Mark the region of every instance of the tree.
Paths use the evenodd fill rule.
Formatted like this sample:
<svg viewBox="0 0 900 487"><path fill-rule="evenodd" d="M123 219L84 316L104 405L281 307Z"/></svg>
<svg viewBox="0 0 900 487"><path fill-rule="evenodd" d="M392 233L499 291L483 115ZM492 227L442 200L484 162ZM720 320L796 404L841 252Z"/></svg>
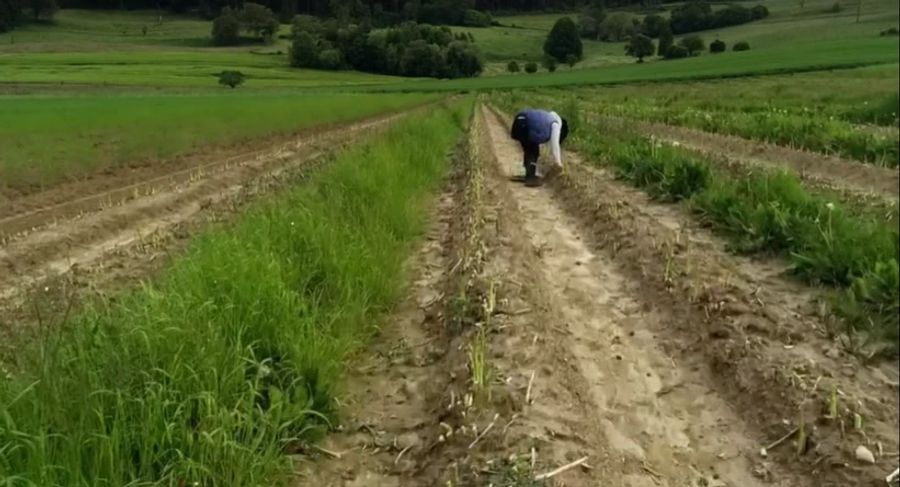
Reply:
<svg viewBox="0 0 900 487"><path fill-rule="evenodd" d="M294 36L290 52L290 59L291 65L297 67L314 68L318 67L319 58L318 55L319 49L317 39L311 34L307 32L301 32Z"/></svg>
<svg viewBox="0 0 900 487"><path fill-rule="evenodd" d="M649 14L643 20L641 30L644 35L653 38L659 37L660 34L665 25L668 24L668 20L661 16L654 14Z"/></svg>
<svg viewBox="0 0 900 487"><path fill-rule="evenodd" d="M747 23L752 20L752 14L750 10L740 5L731 5L712 13L708 27L712 28L739 25Z"/></svg>
<svg viewBox="0 0 900 487"><path fill-rule="evenodd" d="M511 73L517 73L521 71L519 64L515 61L510 61L507 66L507 71Z"/></svg>
<svg viewBox="0 0 900 487"><path fill-rule="evenodd" d="M569 69L573 69L576 64L580 61L576 56L572 55L570 55L566 60L566 64L571 68Z"/></svg>
<svg viewBox="0 0 900 487"><path fill-rule="evenodd" d="M446 73L448 78L471 77L478 76L483 70L483 62L476 48L467 42L460 41L456 41L447 46L446 52L444 57L447 71Z"/></svg>
<svg viewBox="0 0 900 487"><path fill-rule="evenodd" d="M477 27L488 27L491 25L492 19L490 14L473 9L467 9L464 14L462 23L464 26Z"/></svg>
<svg viewBox="0 0 900 487"><path fill-rule="evenodd" d="M578 28L572 19L568 17L562 17L556 23L549 34L544 45L544 50L545 54L559 62L565 62L569 56L575 56L580 60L583 56L583 45L580 37Z"/></svg>
<svg viewBox="0 0 900 487"><path fill-rule="evenodd" d="M255 36L263 40L268 41L272 39L277 31L280 25L273 11L267 7L259 4L246 2L237 17L240 22L243 29Z"/></svg>
<svg viewBox="0 0 900 487"><path fill-rule="evenodd" d="M606 18L606 10L603 0L591 0L579 16L579 32L582 37L588 38L596 40L600 40L600 34L599 27Z"/></svg>
<svg viewBox="0 0 900 487"><path fill-rule="evenodd" d="M751 8L751 16L752 20L758 20L763 19L769 16L769 11L767 7L763 5L757 5ZM841 4L837 3L835 4L839 6Z"/></svg>
<svg viewBox="0 0 900 487"><path fill-rule="evenodd" d="M740 41L740 42L735 43L733 47L733 51L745 51L750 50L750 46L748 42L744 41Z"/></svg>
<svg viewBox="0 0 900 487"><path fill-rule="evenodd" d="M34 21L45 20L50 20L59 9L59 8L55 0L26 0L25 5L30 12L31 16Z"/></svg>
<svg viewBox="0 0 900 487"><path fill-rule="evenodd" d="M709 3L702 1L691 1L681 6L673 8L671 12L670 23L673 34L681 34L703 30L709 27L712 14L712 9Z"/></svg>
<svg viewBox="0 0 900 487"><path fill-rule="evenodd" d="M701 37L696 35L693 35L684 37L680 40L679 44L687 50L689 55L693 56L697 55L703 51L705 47L705 43Z"/></svg>
<svg viewBox="0 0 900 487"><path fill-rule="evenodd" d="M652 39L644 34L637 34L631 38L630 42L625 47L626 54L627 54L638 59L637 63L643 63L646 56L652 56L656 50Z"/></svg>
<svg viewBox="0 0 900 487"><path fill-rule="evenodd" d="M538 65L534 62L528 62L525 66L525 72L531 74L536 73L538 70Z"/></svg>
<svg viewBox="0 0 900 487"><path fill-rule="evenodd" d="M624 40L634 33L634 16L625 12L616 12L605 19L599 27L599 36L603 39L616 42Z"/></svg>
<svg viewBox="0 0 900 487"><path fill-rule="evenodd" d="M679 59L688 57L690 55L688 50L684 47L679 45L673 45L668 48L665 55L665 59Z"/></svg>
<svg viewBox="0 0 900 487"><path fill-rule="evenodd" d="M0 0L0 33L13 29L22 19L23 15L22 11L23 7L21 0Z"/></svg>
<svg viewBox="0 0 900 487"><path fill-rule="evenodd" d="M668 23L665 23L660 32L659 39L657 55L661 57L665 57L668 51L674 44L674 37L670 27Z"/></svg>
<svg viewBox="0 0 900 487"><path fill-rule="evenodd" d="M547 69L547 71L552 73L556 71L558 66L558 63L556 59L550 56L545 56L542 61L542 65Z"/></svg>
<svg viewBox="0 0 900 487"><path fill-rule="evenodd" d="M212 24L212 40L214 45L223 46L236 45L239 41L240 23L237 18L233 13L230 8L225 8L219 17L215 18Z"/></svg>
<svg viewBox="0 0 900 487"><path fill-rule="evenodd" d="M230 87L232 89L244 83L245 79L245 76L242 72L234 70L228 70L222 71L219 75L219 84Z"/></svg>
<svg viewBox="0 0 900 487"><path fill-rule="evenodd" d="M407 47L404 51L400 61L400 66L401 74L405 76L420 77L436 77L445 71L444 60L440 48L434 44L430 44L423 40L416 40Z"/></svg>
<svg viewBox="0 0 900 487"><path fill-rule="evenodd" d="M725 42L719 39L717 39L711 43L710 42L709 51L712 53L721 53L727 51L727 46Z"/></svg>

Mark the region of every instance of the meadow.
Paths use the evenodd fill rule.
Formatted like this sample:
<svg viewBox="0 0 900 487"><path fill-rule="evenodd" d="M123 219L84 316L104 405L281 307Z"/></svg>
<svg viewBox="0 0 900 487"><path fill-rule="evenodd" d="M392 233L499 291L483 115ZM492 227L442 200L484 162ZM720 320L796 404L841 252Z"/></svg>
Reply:
<svg viewBox="0 0 900 487"><path fill-rule="evenodd" d="M231 144L274 133L291 133L322 124L343 122L410 107L435 98L429 95L390 95L354 94L242 93L230 91L215 93L187 94L124 94L105 95L95 92L80 95L0 96L0 140L4 149L0 154L0 188L47 186L67 179L80 178L101 170L143 161L163 160L184 152L199 150L212 145Z"/></svg>
<svg viewBox="0 0 900 487"><path fill-rule="evenodd" d="M404 262L422 233L433 196L449 170L449 157L471 112L472 100L462 100L403 122L378 139L340 154L308 183L259 203L234 223L197 237L192 246L159 280L111 301L100 300L70 318L67 326L57 327L19 353L17 375L0 380L0 478L10 485L285 485L292 471L285 451L298 451L328 428L334 418L334 394L348 354L363 345L404 288Z"/></svg>

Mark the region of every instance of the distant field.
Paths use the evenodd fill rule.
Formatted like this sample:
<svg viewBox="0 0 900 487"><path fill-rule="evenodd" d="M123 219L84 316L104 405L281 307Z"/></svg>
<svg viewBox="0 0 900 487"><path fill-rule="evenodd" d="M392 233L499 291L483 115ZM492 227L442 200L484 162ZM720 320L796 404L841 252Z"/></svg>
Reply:
<svg viewBox="0 0 900 487"><path fill-rule="evenodd" d="M486 63L485 76L507 74L507 64L511 61L517 61L520 65L530 61L539 62L543 57L543 47L547 34L556 20L563 15L550 15L511 17L502 17L498 19L505 25L501 27L481 28L454 28L455 31L471 33L484 55ZM584 51L585 59L574 68L578 69L627 63L633 63L634 59L625 55L623 43L601 42L584 40ZM559 70L569 70L568 66L560 66ZM513 25L530 27L509 27Z"/></svg>
<svg viewBox="0 0 900 487"><path fill-rule="evenodd" d="M397 82L398 78L362 73L292 69L288 64L288 41L280 39L271 45L249 43L243 46L224 48L211 47L209 42L210 22L194 17L165 14L159 24L157 13L148 11L129 12L64 10L57 14L54 24L28 25L6 34L0 34L0 83L85 84L179 87L217 87L216 74L223 70L237 69L247 74L247 87L300 87ZM282 34L289 30L287 26L282 26Z"/></svg>
<svg viewBox="0 0 900 487"><path fill-rule="evenodd" d="M431 91L492 90L560 86L668 81L738 77L863 66L881 64L896 64L898 60L898 46L896 38L884 38L875 36L862 39L798 43L783 47L701 56L688 59L639 64L629 64L569 71L563 70L553 73L526 74L456 80L409 81L402 84L386 85L364 88L389 91Z"/></svg>
<svg viewBox="0 0 900 487"><path fill-rule="evenodd" d="M576 89L578 95L602 95L605 103L631 103L670 109L723 110L747 113L774 109L800 113L813 112L826 117L844 118L850 121L860 120L860 114L896 94L900 83L900 64L887 64L854 69L739 79L694 82L634 84L605 87L598 89L588 87Z"/></svg>
<svg viewBox="0 0 900 487"><path fill-rule="evenodd" d="M148 159L162 159L209 144L228 143L279 132L288 132L320 124L355 119L418 104L428 99L428 95L401 95L397 96L336 94L314 96L282 93L262 94L228 92L223 94L193 95L150 95L16 96L0 97L0 139L3 149L0 153L0 188L24 185L46 185L68 178L78 177L103 168Z"/></svg>
<svg viewBox="0 0 900 487"><path fill-rule="evenodd" d="M879 32L897 24L900 19L900 5L894 0L862 0L860 22L856 24L856 1L844 0L841 13L829 12L837 0L807 0L802 8L797 0L760 0L747 2L747 5L763 4L769 8L771 14L769 18L740 26L700 32L707 42L719 38L731 45L738 41L748 41L754 49L784 48L795 43L808 43L824 41L853 40L877 37ZM471 32L486 56L488 75L504 74L508 61L537 61L541 59L543 43L547 33L559 18L567 16L577 19L579 13L505 16L497 19L503 26L486 29L458 29L467 32ZM603 67L626 63L634 63L634 59L625 55L623 43L585 41L585 59L575 69ZM668 17L668 10L659 14ZM644 14L634 14L640 20ZM798 57L805 53L800 51Z"/></svg>

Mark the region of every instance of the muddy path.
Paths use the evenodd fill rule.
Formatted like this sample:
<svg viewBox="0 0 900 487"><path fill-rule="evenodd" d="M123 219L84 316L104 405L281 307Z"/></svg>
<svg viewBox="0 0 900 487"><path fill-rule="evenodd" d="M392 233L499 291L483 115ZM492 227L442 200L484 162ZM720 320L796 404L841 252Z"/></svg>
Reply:
<svg viewBox="0 0 900 487"><path fill-rule="evenodd" d="M628 120L627 124L638 129L641 133L690 148L718 160L752 166L759 166L791 170L811 184L849 193L862 198L880 197L896 202L900 194L900 170L820 154L746 139L734 136L706 132L699 130L660 123ZM602 117L607 123L624 124L626 120L610 117Z"/></svg>
<svg viewBox="0 0 900 487"><path fill-rule="evenodd" d="M79 289L108 289L146 275L157 269L182 247L191 235L212 221L227 218L256 197L297 180L327 161L328 154L341 147L377 133L406 113L378 117L324 131L318 131L245 158L237 158L140 183L140 190L120 189L104 195L101 206L67 219L68 208L40 215L44 225L6 239L0 250L0 328L7 328L19 322L33 321L33 302L49 302L55 309Z"/></svg>

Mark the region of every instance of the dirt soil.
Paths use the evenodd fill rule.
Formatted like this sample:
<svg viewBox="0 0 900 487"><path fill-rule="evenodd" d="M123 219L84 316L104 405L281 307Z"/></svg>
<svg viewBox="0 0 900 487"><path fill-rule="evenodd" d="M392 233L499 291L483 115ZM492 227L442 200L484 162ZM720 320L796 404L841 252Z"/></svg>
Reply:
<svg viewBox="0 0 900 487"><path fill-rule="evenodd" d="M900 195L900 169L882 167L777 145L758 142L734 136L706 132L690 128L643 121L628 121L632 125L636 124L643 133L699 151L714 158L749 165L787 169L794 171L803 179L819 185L838 190L847 191L863 197L878 196L896 201ZM621 119L608 118L612 123L622 123Z"/></svg>
<svg viewBox="0 0 900 487"><path fill-rule="evenodd" d="M35 200L64 202L11 215L2 224L15 226L27 220L28 230L8 233L0 249L0 338L18 324L35 321L36 307L46 305L52 310L67 307L74 294L88 289L93 293L133 284L136 279L151 274L184 247L189 237L211 222L228 218L260 195L296 181L326 162L331 151L384 129L404 114L391 114L295 136L287 143L174 171L168 165L155 169L158 176L135 183L131 169L105 179L100 192L88 186L80 187L82 197L71 199L72 186L64 185L49 193L37 195Z"/></svg>
<svg viewBox="0 0 900 487"><path fill-rule="evenodd" d="M415 276L407 300L384 326L371 352L363 354L351 371L340 431L299 461L297 486L629 486L711 487L884 485L884 476L897 466L898 365L866 366L828 337L828 324L815 292L783 276L784 263L736 257L677 207L658 204L567 152L568 171L539 188L527 188L513 179L522 172L520 150L508 137L505 122L485 108L475 118L469 142L470 165L436 204L434 226L411 267ZM478 387L473 362L480 336L485 336L490 386ZM876 465L862 464L853 453L862 444L876 453ZM796 432L761 455L763 449L802 424L808 440L800 444ZM460 321L460 308L475 302L485 313ZM837 417L825 417L831 390L838 390ZM854 413L865 418L863 430L854 431ZM470 294L457 292L461 280Z"/></svg>

